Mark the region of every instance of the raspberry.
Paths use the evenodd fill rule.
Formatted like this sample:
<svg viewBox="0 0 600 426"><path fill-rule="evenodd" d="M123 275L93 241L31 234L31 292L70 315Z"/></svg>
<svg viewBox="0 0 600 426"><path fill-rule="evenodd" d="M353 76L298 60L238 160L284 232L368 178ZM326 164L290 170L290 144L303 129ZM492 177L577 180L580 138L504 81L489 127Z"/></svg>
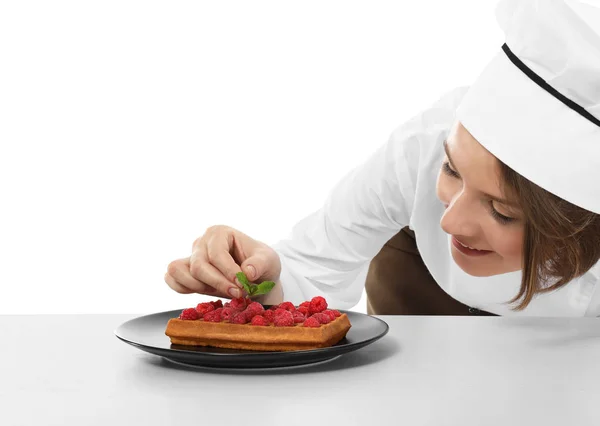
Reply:
<svg viewBox="0 0 600 426"><path fill-rule="evenodd" d="M261 311L263 311L265 310L264 306L260 303L255 301L251 301L248 305L248 307L255 306L259 308L260 308Z"/></svg>
<svg viewBox="0 0 600 426"><path fill-rule="evenodd" d="M245 309L246 305L246 301L245 299L240 297L241 298L232 299L230 303L230 306L235 309Z"/></svg>
<svg viewBox="0 0 600 426"><path fill-rule="evenodd" d="M269 323L273 322L273 321L275 317L275 311L271 310L265 310L262 315Z"/></svg>
<svg viewBox="0 0 600 426"><path fill-rule="evenodd" d="M309 308L306 306L299 306L297 310L297 312L300 312L305 315L305 316L309 314Z"/></svg>
<svg viewBox="0 0 600 426"><path fill-rule="evenodd" d="M311 316L317 320L322 324L327 324L332 321L331 320L329 316L323 313L316 313Z"/></svg>
<svg viewBox="0 0 600 426"><path fill-rule="evenodd" d="M291 312L295 311L296 309L293 303L288 301L289 302L284 302L279 305L280 310L281 309L284 309Z"/></svg>
<svg viewBox="0 0 600 426"><path fill-rule="evenodd" d="M269 309L274 311L279 308L279 304L275 305L272 305Z"/></svg>
<svg viewBox="0 0 600 426"><path fill-rule="evenodd" d="M261 315L260 313L256 313L245 311L243 311L239 314L241 315L245 315L246 317L246 321L249 322L250 322L253 317L257 315Z"/></svg>
<svg viewBox="0 0 600 426"><path fill-rule="evenodd" d="M334 312L335 317L340 317L341 315L341 313L337 310L332 310L333 314Z"/></svg>
<svg viewBox="0 0 600 426"><path fill-rule="evenodd" d="M304 322L306 318L304 314L303 314L299 311L295 311L292 313L295 324L296 323L300 323Z"/></svg>
<svg viewBox="0 0 600 426"><path fill-rule="evenodd" d="M274 316L277 317L284 314L290 312L284 309L279 308L274 311Z"/></svg>
<svg viewBox="0 0 600 426"><path fill-rule="evenodd" d="M309 308L310 302L308 301L306 301L302 303L298 306L300 307L304 307Z"/></svg>
<svg viewBox="0 0 600 426"><path fill-rule="evenodd" d="M248 321L248 319L245 313L246 312L239 312L234 315L229 319L230 323L239 324L246 324Z"/></svg>
<svg viewBox="0 0 600 426"><path fill-rule="evenodd" d="M179 317L179 319L186 320L197 320L198 318L198 314L195 308L188 308L183 310Z"/></svg>
<svg viewBox="0 0 600 426"><path fill-rule="evenodd" d="M231 303L230 302L226 302L224 305L225 308L227 308L231 306Z"/></svg>
<svg viewBox="0 0 600 426"><path fill-rule="evenodd" d="M336 316L334 312L331 310L326 310L322 313L328 315L331 321L335 320Z"/></svg>
<svg viewBox="0 0 600 426"><path fill-rule="evenodd" d="M221 308L223 307L223 303L222 300L218 299L220 300L214 301L209 302L210 304L214 306L215 309Z"/></svg>
<svg viewBox="0 0 600 426"><path fill-rule="evenodd" d="M274 318L274 325L278 327L285 326L294 326L295 322L294 321L293 315L289 311L281 310L285 313L282 313Z"/></svg>
<svg viewBox="0 0 600 426"><path fill-rule="evenodd" d="M203 320L207 322L220 322L221 320L221 313L223 308L219 308L219 309L209 312L204 315Z"/></svg>
<svg viewBox="0 0 600 426"><path fill-rule="evenodd" d="M321 324L320 323L317 319L313 317L308 317L304 322L304 327L320 327Z"/></svg>
<svg viewBox="0 0 600 426"><path fill-rule="evenodd" d="M221 312L221 316L222 320L229 320L230 318L235 312L232 307L224 307L222 311Z"/></svg>
<svg viewBox="0 0 600 426"><path fill-rule="evenodd" d="M270 323L262 316L260 315L256 315L252 318L251 323L251 325L260 326L266 326Z"/></svg>
<svg viewBox="0 0 600 426"><path fill-rule="evenodd" d="M206 303L201 303L197 305L196 310L199 316L202 317L208 312L215 310L215 307L209 302L204 302Z"/></svg>
<svg viewBox="0 0 600 426"><path fill-rule="evenodd" d="M245 311L246 311L248 315L252 314L252 318L255 315L262 314L260 313L264 312L264 307L258 302L251 302L247 307Z"/></svg>
<svg viewBox="0 0 600 426"><path fill-rule="evenodd" d="M309 308L309 312L312 314L317 313L324 311L327 307L328 306L326 301L323 297L319 296L315 296L310 302Z"/></svg>

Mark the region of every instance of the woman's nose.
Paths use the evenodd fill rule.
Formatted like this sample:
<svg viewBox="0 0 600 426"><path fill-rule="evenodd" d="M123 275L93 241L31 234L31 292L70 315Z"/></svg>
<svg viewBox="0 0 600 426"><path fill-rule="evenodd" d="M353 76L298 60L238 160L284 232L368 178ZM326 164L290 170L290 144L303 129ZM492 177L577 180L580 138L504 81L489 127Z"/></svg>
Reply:
<svg viewBox="0 0 600 426"><path fill-rule="evenodd" d="M475 218L475 207L464 192L462 192L454 197L446 208L441 220L441 226L444 231L449 234L453 235L474 236L477 232L478 224Z"/></svg>

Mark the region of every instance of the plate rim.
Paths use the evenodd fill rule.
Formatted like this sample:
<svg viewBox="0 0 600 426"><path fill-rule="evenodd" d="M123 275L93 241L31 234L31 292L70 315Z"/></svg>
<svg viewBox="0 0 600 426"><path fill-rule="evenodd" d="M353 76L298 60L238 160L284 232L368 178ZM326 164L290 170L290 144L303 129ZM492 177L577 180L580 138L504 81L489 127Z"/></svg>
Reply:
<svg viewBox="0 0 600 426"><path fill-rule="evenodd" d="M310 361L303 363L288 365L265 367L266 366L252 367L211 366L194 364L176 360L165 356L160 356L168 362L181 366L201 371L232 372L254 373L261 372L273 372L294 370L298 369L314 367L327 364L336 360L345 354L338 354L327 358L321 359L317 361Z"/></svg>

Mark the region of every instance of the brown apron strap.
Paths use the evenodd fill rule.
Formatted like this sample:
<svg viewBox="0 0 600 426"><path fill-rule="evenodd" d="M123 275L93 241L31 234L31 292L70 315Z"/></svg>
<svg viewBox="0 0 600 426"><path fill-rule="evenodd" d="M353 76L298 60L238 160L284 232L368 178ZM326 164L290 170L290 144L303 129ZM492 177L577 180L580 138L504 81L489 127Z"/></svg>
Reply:
<svg viewBox="0 0 600 426"><path fill-rule="evenodd" d="M456 300L449 295L436 283L423 262L417 248L414 232L406 227L388 241L371 262L366 279L367 311L368 315L495 315L468 306Z"/></svg>

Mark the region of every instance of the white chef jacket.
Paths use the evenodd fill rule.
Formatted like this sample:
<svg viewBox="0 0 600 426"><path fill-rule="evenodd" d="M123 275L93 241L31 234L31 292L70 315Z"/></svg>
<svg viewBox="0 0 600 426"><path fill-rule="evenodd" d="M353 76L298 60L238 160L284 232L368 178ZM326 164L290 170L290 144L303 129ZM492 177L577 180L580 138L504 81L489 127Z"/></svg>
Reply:
<svg viewBox="0 0 600 426"><path fill-rule="evenodd" d="M600 316L600 261L585 274L552 293L539 295L523 311L515 312L507 302L518 293L521 282L521 271L488 277L473 277L461 270L453 260L450 249L450 237L441 229L440 221L445 209L436 196L436 180L444 155L443 143L455 120L455 112L468 88L460 87L446 94L434 104L395 130L386 144L380 147L368 160L345 176L330 193L323 207L295 225L290 235L273 246L282 261L281 281L285 299L298 304L317 295L325 296L331 306L341 309L349 309L358 303L363 291L369 264L386 242L407 224L414 231L418 248L425 264L438 285L453 298L469 306L500 315L557 316Z"/></svg>

